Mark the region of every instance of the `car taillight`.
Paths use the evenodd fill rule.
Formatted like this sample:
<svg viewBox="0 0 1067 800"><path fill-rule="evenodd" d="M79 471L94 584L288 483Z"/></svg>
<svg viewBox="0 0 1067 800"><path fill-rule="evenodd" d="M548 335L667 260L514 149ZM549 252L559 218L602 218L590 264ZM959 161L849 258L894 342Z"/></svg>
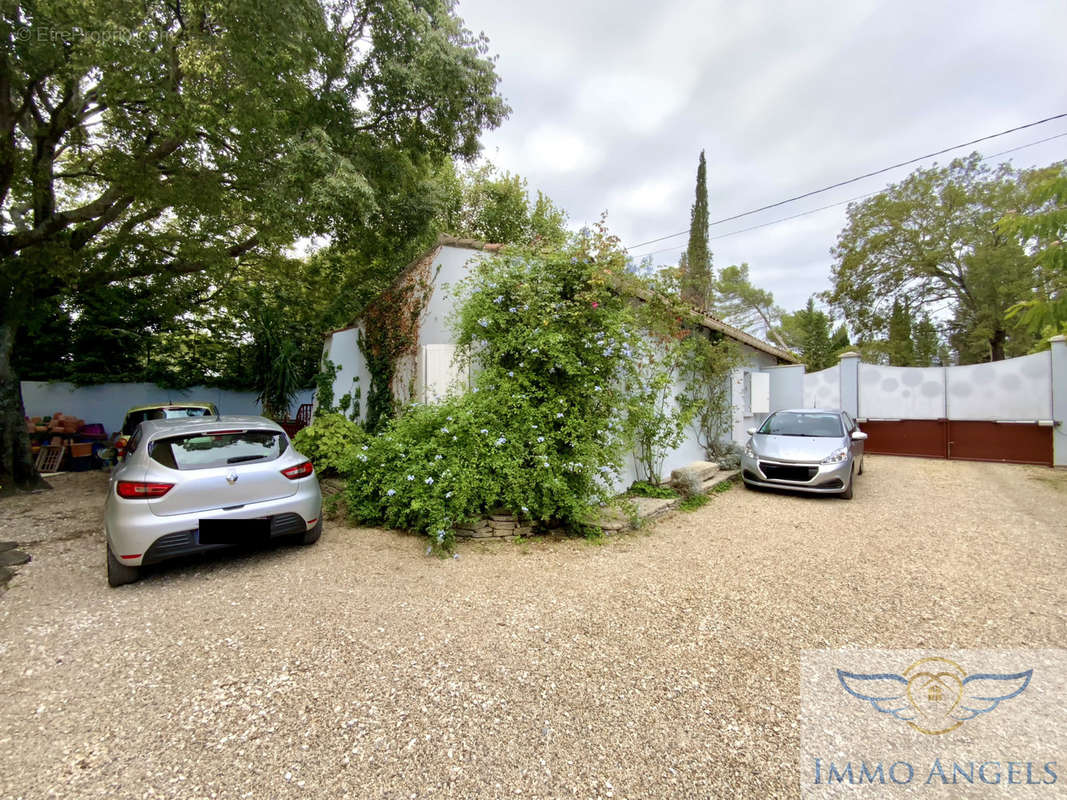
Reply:
<svg viewBox="0 0 1067 800"><path fill-rule="evenodd" d="M165 495L175 485L170 483L146 482L118 481L116 489L118 496L127 499L157 498Z"/></svg>
<svg viewBox="0 0 1067 800"><path fill-rule="evenodd" d="M116 456L121 459L124 456L127 442L127 439L123 438L117 440L115 448L116 448Z"/></svg>
<svg viewBox="0 0 1067 800"><path fill-rule="evenodd" d="M312 474L314 469L310 460L281 471L284 476L292 480L306 477Z"/></svg>

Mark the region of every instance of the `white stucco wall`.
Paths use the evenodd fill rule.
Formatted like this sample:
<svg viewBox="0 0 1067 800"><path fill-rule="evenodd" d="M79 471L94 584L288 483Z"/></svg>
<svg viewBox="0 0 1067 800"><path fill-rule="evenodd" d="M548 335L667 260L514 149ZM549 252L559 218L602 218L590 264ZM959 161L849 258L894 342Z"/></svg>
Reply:
<svg viewBox="0 0 1067 800"><path fill-rule="evenodd" d="M803 408L821 408L834 409L841 408L840 381L840 368L837 364L826 369L817 372L805 374L803 390Z"/></svg>
<svg viewBox="0 0 1067 800"><path fill-rule="evenodd" d="M342 396L353 391L358 386L360 391L358 419L364 419L366 414L370 377L366 362L358 345L358 338L361 325L355 327L335 332L326 338L323 355L339 367L333 386L334 395L333 402L335 406ZM316 410L318 405L316 397Z"/></svg>
<svg viewBox="0 0 1067 800"><path fill-rule="evenodd" d="M451 326L451 316L457 300L457 284L467 275L470 262L490 256L485 251L453 246L442 246L430 264L431 289L421 320L418 333L417 361L414 367L416 397L422 398L425 392L424 377L423 348L428 345L454 344L456 338ZM343 395L353 390L353 379L357 377L361 395L359 418L364 419L366 415L370 376L366 361L358 345L358 336L363 323L359 320L354 327L333 333L325 339L323 356L338 365L340 369L334 381L334 404L338 402Z"/></svg>
<svg viewBox="0 0 1067 800"><path fill-rule="evenodd" d="M747 429L760 425L766 417L766 413L753 413L750 409L749 384L746 373L763 371L767 368L776 366L777 360L772 356L745 345L740 345L743 355L742 365L733 370L731 377L733 414L732 429L732 438L734 442L743 445L748 438Z"/></svg>
<svg viewBox="0 0 1067 800"><path fill-rule="evenodd" d="M458 283L467 276L473 263L489 257L490 253L472 249L446 246L441 248L431 266L431 274L433 290L426 306L419 332L419 345L438 344L455 344L456 338L450 322L451 317L460 300Z"/></svg>

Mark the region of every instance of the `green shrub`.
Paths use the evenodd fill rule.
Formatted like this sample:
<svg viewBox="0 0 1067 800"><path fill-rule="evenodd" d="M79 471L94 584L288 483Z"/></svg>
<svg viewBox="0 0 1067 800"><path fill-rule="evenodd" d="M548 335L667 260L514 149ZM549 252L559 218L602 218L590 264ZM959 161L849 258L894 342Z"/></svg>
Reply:
<svg viewBox="0 0 1067 800"><path fill-rule="evenodd" d="M597 249L596 258L585 249L546 253L519 249L479 263L460 289L466 297L455 318L459 346L469 359L475 353L480 371L470 392L433 406L413 406L387 425L382 433L349 451L342 468L348 479L345 501L356 520L425 532L446 548L451 547L452 527L498 508L530 521L554 522L582 531L608 496L628 444L620 420L626 399L619 389L621 372L634 346L629 305L608 284L624 265L619 252L595 239L583 244Z"/></svg>
<svg viewBox="0 0 1067 800"><path fill-rule="evenodd" d="M300 430L293 438L293 445L295 449L310 459L318 472L325 475L341 473L343 465L350 460L349 457L367 437L361 426L338 413L321 415L316 414L314 421L311 425Z"/></svg>

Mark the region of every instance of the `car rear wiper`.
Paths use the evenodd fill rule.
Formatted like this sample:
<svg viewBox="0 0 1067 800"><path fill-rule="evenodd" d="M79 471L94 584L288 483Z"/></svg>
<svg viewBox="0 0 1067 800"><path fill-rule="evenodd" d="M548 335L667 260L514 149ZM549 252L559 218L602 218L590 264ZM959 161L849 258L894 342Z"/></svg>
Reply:
<svg viewBox="0 0 1067 800"><path fill-rule="evenodd" d="M230 464L254 460L258 460L267 457L263 455L249 455L247 456L237 456L228 458L226 463Z"/></svg>

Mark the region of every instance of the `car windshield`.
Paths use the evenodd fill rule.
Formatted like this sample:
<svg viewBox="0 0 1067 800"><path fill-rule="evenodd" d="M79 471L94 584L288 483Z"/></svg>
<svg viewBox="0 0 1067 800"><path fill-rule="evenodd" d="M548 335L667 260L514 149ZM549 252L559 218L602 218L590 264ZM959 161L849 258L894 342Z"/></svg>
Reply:
<svg viewBox="0 0 1067 800"><path fill-rule="evenodd" d="M153 442L150 451L151 459L170 469L187 470L223 467L238 464L274 460L284 453L288 445L286 437L281 432L266 430L250 430L246 431L226 431L194 433L160 439Z"/></svg>
<svg viewBox="0 0 1067 800"><path fill-rule="evenodd" d="M843 430L840 418L837 414L808 412L776 412L763 423L758 432L767 435L821 437L833 437L838 438L843 436Z"/></svg>
<svg viewBox="0 0 1067 800"><path fill-rule="evenodd" d="M163 408L148 409L131 412L127 415L123 427L123 435L131 435L136 428L141 422L149 420L194 418L212 416L213 412L209 408L201 407L167 407Z"/></svg>

